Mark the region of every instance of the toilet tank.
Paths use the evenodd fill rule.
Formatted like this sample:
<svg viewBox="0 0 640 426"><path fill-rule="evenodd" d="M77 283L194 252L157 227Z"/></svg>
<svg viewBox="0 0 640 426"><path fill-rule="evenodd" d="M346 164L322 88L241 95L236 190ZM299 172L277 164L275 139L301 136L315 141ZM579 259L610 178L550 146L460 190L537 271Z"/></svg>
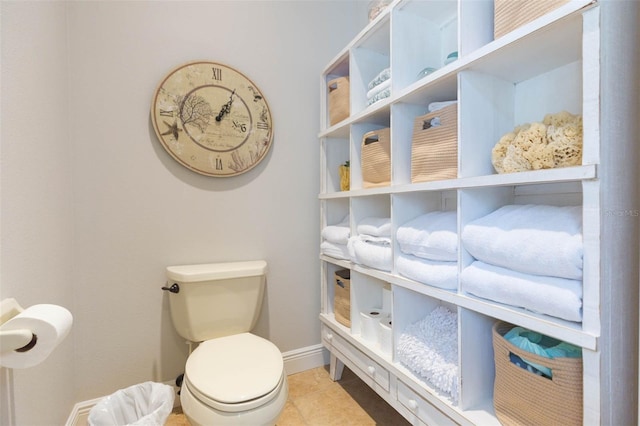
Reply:
<svg viewBox="0 0 640 426"><path fill-rule="evenodd" d="M166 267L167 288L174 287L168 293L172 320L177 332L189 341L198 342L215 338L252 331L260 313L263 299L267 264L264 260L252 261L175 266Z"/></svg>

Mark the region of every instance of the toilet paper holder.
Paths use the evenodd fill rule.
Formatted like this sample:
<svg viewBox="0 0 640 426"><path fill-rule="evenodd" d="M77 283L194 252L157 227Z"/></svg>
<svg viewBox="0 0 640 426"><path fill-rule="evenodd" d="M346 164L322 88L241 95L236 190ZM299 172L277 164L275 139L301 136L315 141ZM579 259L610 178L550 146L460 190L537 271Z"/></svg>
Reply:
<svg viewBox="0 0 640 426"><path fill-rule="evenodd" d="M37 342L37 335L28 329L6 330L0 330L0 353L11 352L9 351L25 352L33 348ZM0 327L12 318L24 311L15 299L10 298L0 301Z"/></svg>

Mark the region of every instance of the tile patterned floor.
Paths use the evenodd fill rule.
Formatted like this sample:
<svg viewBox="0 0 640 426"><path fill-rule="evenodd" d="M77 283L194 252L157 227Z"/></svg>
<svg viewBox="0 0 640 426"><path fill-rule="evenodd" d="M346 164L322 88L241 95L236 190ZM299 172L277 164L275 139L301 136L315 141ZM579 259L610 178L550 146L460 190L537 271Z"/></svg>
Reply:
<svg viewBox="0 0 640 426"><path fill-rule="evenodd" d="M391 425L395 426L410 425L407 421L345 366L341 381L335 382L330 380L327 366L309 370L288 376L289 392L289 397L283 412L276 426L360 426ZM171 414L165 426L185 426L189 425L183 414L177 412Z"/></svg>

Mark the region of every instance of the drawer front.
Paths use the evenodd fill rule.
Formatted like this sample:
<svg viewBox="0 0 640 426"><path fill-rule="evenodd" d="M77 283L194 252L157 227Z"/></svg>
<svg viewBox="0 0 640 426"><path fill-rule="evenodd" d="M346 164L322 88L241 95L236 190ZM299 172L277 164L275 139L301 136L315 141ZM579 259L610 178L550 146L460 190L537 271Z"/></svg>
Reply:
<svg viewBox="0 0 640 426"><path fill-rule="evenodd" d="M388 370L387 370L350 344L341 337L333 333L331 341L332 347L343 354L360 369L371 378L383 389L388 392L389 390L390 376Z"/></svg>
<svg viewBox="0 0 640 426"><path fill-rule="evenodd" d="M331 349L334 333L330 328L323 324L321 326L321 338L323 346L327 348L327 349Z"/></svg>
<svg viewBox="0 0 640 426"><path fill-rule="evenodd" d="M398 400L400 403L401 413L409 420L415 424L416 421L429 425L457 425L454 421L428 402L406 385L402 381L398 380Z"/></svg>

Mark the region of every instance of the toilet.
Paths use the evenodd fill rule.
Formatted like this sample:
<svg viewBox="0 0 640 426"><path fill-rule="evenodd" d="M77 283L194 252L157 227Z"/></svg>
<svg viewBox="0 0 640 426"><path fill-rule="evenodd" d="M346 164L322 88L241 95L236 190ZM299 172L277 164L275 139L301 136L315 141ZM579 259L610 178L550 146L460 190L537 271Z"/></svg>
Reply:
<svg viewBox="0 0 640 426"><path fill-rule="evenodd" d="M172 321L178 333L188 341L200 343L187 359L180 397L183 412L192 425L274 425L285 405L288 394L288 386L281 352L272 342L250 333L258 318L263 300L267 263L261 260L253 261L177 266L166 267L167 286L162 288L168 292Z"/></svg>

